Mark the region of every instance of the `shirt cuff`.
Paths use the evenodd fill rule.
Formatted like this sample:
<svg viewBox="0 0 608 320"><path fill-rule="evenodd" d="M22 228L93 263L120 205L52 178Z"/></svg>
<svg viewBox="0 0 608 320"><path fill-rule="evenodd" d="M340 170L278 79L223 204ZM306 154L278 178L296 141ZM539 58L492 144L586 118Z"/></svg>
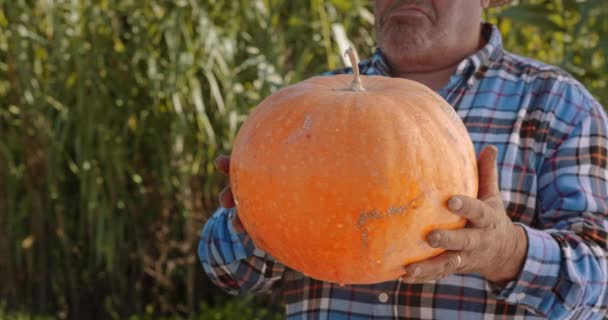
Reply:
<svg viewBox="0 0 608 320"><path fill-rule="evenodd" d="M527 238L527 253L524 265L517 279L510 282L498 293L498 298L504 300L510 304L517 304L522 305L535 314L547 315L550 311L555 299L553 289L557 282L560 268L561 258L561 250L556 240L548 233L544 231L533 229L525 225L517 223L524 228Z"/></svg>

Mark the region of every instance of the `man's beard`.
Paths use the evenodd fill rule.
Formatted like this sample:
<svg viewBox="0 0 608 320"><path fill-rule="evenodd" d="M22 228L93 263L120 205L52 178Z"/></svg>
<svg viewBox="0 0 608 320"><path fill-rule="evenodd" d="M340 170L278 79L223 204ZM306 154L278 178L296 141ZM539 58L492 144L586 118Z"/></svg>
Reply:
<svg viewBox="0 0 608 320"><path fill-rule="evenodd" d="M437 35L432 34L433 28L427 22L415 21L403 19L393 19L387 22L382 26L376 25L378 44L381 50L391 61L406 61L410 64L414 65L429 59L432 52L433 37Z"/></svg>

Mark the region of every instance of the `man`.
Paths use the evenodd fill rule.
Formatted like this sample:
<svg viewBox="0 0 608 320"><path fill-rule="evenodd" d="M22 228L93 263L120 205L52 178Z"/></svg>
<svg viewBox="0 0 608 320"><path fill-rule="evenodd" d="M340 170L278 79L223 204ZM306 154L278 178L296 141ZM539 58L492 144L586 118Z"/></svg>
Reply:
<svg viewBox="0 0 608 320"><path fill-rule="evenodd" d="M216 284L233 294L281 288L289 319L521 319L602 319L608 315L608 190L607 178L608 121L603 109L581 85L561 70L503 51L499 30L481 21L482 9L509 1L473 0L375 0L374 4L378 49L372 58L359 64L362 74L409 78L436 90L454 107L466 125L479 155L480 191L477 199L456 195L447 202L451 211L468 219L468 225L460 231L436 230L426 239L432 246L447 249L442 255L406 266L402 278L373 285L340 286L315 280L288 268L254 246L238 219L229 188L219 195L223 205L206 224L199 247L199 254L205 271ZM228 173L229 159L221 156L216 162L221 171ZM332 73L352 72L347 68Z"/></svg>

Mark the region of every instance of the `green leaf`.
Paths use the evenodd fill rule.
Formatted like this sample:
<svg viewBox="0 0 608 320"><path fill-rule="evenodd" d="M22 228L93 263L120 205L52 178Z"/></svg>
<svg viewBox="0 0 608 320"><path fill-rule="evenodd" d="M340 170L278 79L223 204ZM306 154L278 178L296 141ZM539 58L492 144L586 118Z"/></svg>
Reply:
<svg viewBox="0 0 608 320"><path fill-rule="evenodd" d="M537 27L544 31L564 31L565 29L564 24L559 15L547 8L547 5L541 4L521 4L523 5L513 6L508 8L500 12L500 16L512 19L517 24L523 24L532 25Z"/></svg>

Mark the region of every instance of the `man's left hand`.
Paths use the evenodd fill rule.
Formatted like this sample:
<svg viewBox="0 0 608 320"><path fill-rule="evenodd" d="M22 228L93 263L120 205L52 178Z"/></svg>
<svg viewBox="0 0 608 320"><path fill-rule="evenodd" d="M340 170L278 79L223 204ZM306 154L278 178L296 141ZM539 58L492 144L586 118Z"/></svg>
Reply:
<svg viewBox="0 0 608 320"><path fill-rule="evenodd" d="M479 181L478 199L464 196L455 196L449 199L448 204L450 211L467 219L468 223L464 228L453 230L435 230L428 235L427 242L433 247L448 250L441 255L419 262L405 266L406 275L402 278L404 282L413 283L420 283L443 278L455 273L476 273L480 274L490 281L501 286L517 278L525 259L527 247L527 239L524 229L520 226L514 225L506 213L500 195L496 160L497 150L495 146L485 147L481 153L478 161Z"/></svg>

